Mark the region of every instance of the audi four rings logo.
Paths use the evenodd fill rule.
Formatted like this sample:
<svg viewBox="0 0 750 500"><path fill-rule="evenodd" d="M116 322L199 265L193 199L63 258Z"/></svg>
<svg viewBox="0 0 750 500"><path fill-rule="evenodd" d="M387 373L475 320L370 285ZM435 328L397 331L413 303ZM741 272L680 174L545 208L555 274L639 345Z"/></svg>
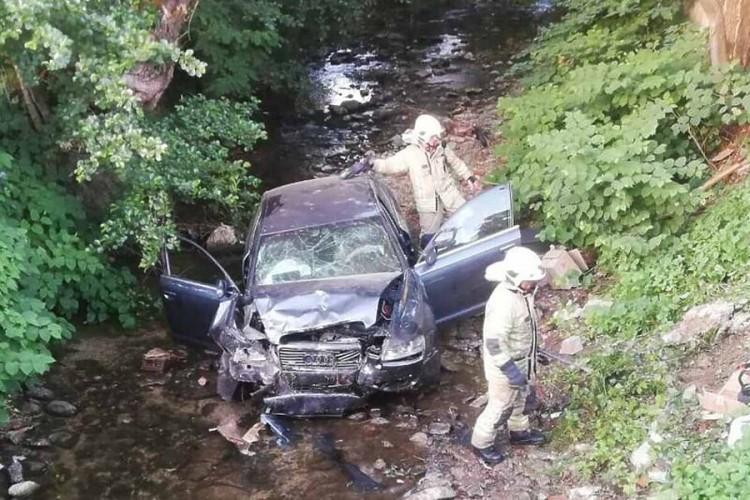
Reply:
<svg viewBox="0 0 750 500"><path fill-rule="evenodd" d="M322 353L306 353L303 358L303 363L307 366L335 366L336 360L334 354Z"/></svg>

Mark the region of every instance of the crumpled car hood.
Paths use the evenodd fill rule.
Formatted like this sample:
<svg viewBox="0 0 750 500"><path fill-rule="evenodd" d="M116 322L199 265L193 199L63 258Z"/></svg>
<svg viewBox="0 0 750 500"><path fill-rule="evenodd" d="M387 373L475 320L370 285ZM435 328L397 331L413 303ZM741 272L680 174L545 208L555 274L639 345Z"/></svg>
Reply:
<svg viewBox="0 0 750 500"><path fill-rule="evenodd" d="M257 287L254 294L254 302L264 326L266 334L270 342L277 344L283 334L322 328L336 324L359 322L368 328L374 325L378 316L378 305L382 292L401 273L381 273L360 276L279 284Z"/></svg>

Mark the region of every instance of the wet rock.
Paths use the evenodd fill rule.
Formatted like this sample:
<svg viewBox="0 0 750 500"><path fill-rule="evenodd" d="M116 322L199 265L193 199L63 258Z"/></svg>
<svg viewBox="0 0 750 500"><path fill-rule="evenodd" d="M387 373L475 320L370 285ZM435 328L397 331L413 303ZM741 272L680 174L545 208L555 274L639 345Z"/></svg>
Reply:
<svg viewBox="0 0 750 500"><path fill-rule="evenodd" d="M47 401L53 399L54 395L53 391L42 385L38 383L27 383L26 395L27 397L39 400Z"/></svg>
<svg viewBox="0 0 750 500"><path fill-rule="evenodd" d="M410 437L410 441L415 444L424 447L428 446L429 438L426 433L422 432L417 432Z"/></svg>
<svg viewBox="0 0 750 500"><path fill-rule="evenodd" d="M33 481L23 481L13 485L8 489L8 493L11 497L20 498L27 497L33 494L40 488L39 484Z"/></svg>
<svg viewBox="0 0 750 500"><path fill-rule="evenodd" d="M21 412L28 415L37 415L42 412L42 408L40 404L35 401L28 401L23 404L21 408Z"/></svg>
<svg viewBox="0 0 750 500"><path fill-rule="evenodd" d="M387 465L385 461L381 458L379 458L374 462L373 466L375 470L381 470L385 469Z"/></svg>
<svg viewBox="0 0 750 500"><path fill-rule="evenodd" d="M28 475L33 477L37 477L42 475L47 472L49 466L45 463L36 461L25 461L25 469Z"/></svg>
<svg viewBox="0 0 750 500"><path fill-rule="evenodd" d="M230 247L236 245L238 241L234 228L225 224L221 224L216 228L215 228L209 236L206 242L206 246L209 251Z"/></svg>
<svg viewBox="0 0 750 500"><path fill-rule="evenodd" d="M74 416L77 412L77 408L72 404L66 401L60 400L53 400L48 403L45 409L50 414L54 416L65 417L70 417Z"/></svg>
<svg viewBox="0 0 750 500"><path fill-rule="evenodd" d="M434 435L446 435L450 433L451 429L451 424L444 422L433 422L429 427L429 434Z"/></svg>
<svg viewBox="0 0 750 500"><path fill-rule="evenodd" d="M349 99L342 102L340 106L345 109L347 113L353 113L361 110L365 108L366 104L358 100L353 99Z"/></svg>
<svg viewBox="0 0 750 500"><path fill-rule="evenodd" d="M117 423L120 425L125 425L133 423L133 419L132 415L125 413L126 414L121 414L117 416Z"/></svg>
<svg viewBox="0 0 750 500"><path fill-rule="evenodd" d="M711 333L717 333L717 338L728 331L735 308L734 304L723 301L712 302L691 308L683 317L683 319L668 333L662 336L662 340L669 345L676 345L688 343L696 341L704 335Z"/></svg>
<svg viewBox="0 0 750 500"><path fill-rule="evenodd" d="M49 437L49 441L54 445L58 447L68 449L74 447L78 440L78 435L64 430L52 432Z"/></svg>
<svg viewBox="0 0 750 500"><path fill-rule="evenodd" d="M368 418L368 414L364 412L357 412L352 414L347 417L349 420L356 421L362 421L367 419Z"/></svg>
<svg viewBox="0 0 750 500"><path fill-rule="evenodd" d="M451 479L441 474L440 472L429 472L418 482L416 487L405 494L403 498L406 500L439 500L455 498L456 494L452 486Z"/></svg>

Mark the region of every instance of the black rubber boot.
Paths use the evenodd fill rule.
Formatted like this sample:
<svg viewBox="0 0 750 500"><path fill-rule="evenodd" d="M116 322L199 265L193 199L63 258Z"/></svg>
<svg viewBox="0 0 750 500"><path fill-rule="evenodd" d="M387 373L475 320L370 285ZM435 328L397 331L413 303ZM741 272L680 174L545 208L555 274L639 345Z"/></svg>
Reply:
<svg viewBox="0 0 750 500"><path fill-rule="evenodd" d="M500 451L493 446L481 449L474 446L472 446L474 453L484 462L489 465L496 465L504 461L505 455Z"/></svg>
<svg viewBox="0 0 750 500"><path fill-rule="evenodd" d="M510 431L510 443L514 445L543 445L546 441L545 435L540 432L535 430L527 430L525 431Z"/></svg>

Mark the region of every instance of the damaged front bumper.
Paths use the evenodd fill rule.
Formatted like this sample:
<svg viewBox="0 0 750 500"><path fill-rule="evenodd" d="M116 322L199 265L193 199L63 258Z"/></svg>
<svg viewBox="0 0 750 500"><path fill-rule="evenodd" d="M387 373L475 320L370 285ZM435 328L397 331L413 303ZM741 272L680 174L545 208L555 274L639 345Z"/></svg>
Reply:
<svg viewBox="0 0 750 500"><path fill-rule="evenodd" d="M218 387L220 396L227 400L232 398L239 382L269 387L270 394L263 400L271 413L292 416L340 416L363 405L367 396L377 391L400 392L416 388L428 382L439 370L439 356L434 348L429 352L423 352L402 360L383 362L378 348L366 347L363 340L354 338L337 340L333 342L292 342L273 345L258 339L254 340L224 344ZM239 340L241 336L233 335L233 340Z"/></svg>

